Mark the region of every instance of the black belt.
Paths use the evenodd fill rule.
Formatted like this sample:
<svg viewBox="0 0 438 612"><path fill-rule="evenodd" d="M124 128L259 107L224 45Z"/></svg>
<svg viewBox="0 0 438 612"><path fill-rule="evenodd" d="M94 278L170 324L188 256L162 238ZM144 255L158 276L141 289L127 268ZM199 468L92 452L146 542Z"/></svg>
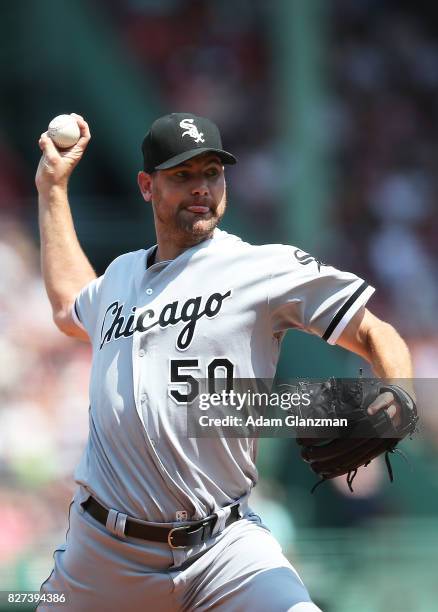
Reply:
<svg viewBox="0 0 438 612"><path fill-rule="evenodd" d="M199 521L184 525L171 528L143 524L132 518L127 518L125 523L124 534L129 537L133 537L158 542L167 542L171 548L182 548L199 544L206 541L211 537L213 529L216 523L218 516L214 514ZM107 519L109 511L98 502L91 496L82 505L85 510L99 522L106 526ZM241 518L239 512L239 504L231 505L231 511L225 523L225 528Z"/></svg>

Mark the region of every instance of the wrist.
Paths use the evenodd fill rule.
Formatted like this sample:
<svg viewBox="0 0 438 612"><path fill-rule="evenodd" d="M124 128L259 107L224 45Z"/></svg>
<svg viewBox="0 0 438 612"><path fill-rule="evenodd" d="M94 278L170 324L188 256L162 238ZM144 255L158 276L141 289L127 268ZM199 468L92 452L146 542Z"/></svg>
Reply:
<svg viewBox="0 0 438 612"><path fill-rule="evenodd" d="M47 200L51 200L58 197L67 196L68 186L68 179L64 179L55 183L53 182L36 182L37 189L39 196Z"/></svg>

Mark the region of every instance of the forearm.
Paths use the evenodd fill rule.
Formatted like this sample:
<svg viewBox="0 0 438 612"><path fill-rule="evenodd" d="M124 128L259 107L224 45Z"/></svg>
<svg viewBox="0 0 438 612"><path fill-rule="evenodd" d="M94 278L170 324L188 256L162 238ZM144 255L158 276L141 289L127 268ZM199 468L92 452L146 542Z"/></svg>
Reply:
<svg viewBox="0 0 438 612"><path fill-rule="evenodd" d="M404 387L407 391L412 392L412 381L413 373L411 357L408 347L404 341L393 327L385 322L379 321L379 323L370 327L367 334L367 338L369 361L376 376L393 381L395 384L399 384Z"/></svg>
<svg viewBox="0 0 438 612"><path fill-rule="evenodd" d="M53 186L49 189L39 191L39 222L41 246L41 260L42 272L47 292L54 315L61 312L70 305L79 291L96 276L80 245L76 234L68 201L66 186Z"/></svg>
<svg viewBox="0 0 438 612"><path fill-rule="evenodd" d="M64 150L58 150L46 132L41 135L38 143L42 154L37 170L35 180L38 193L42 273L56 324L61 330L70 335L80 336L78 328L72 321L69 309L79 291L96 276L78 241L74 226L67 195L67 187L71 173L81 158L90 139L89 126L80 115L72 114L80 128L80 137L76 145Z"/></svg>

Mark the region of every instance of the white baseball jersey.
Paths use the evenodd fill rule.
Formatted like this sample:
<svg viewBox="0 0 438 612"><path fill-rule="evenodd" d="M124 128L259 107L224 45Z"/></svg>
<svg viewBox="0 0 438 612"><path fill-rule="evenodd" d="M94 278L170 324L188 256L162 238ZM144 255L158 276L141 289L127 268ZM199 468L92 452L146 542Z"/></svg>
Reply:
<svg viewBox="0 0 438 612"><path fill-rule="evenodd" d="M216 228L212 238L185 251L175 259L147 266L147 259L153 248L124 254L111 263L104 275L88 284L77 297L74 308L74 320L87 331L94 349L90 385L90 432L86 449L75 474L84 497L91 493L103 504L144 520L161 522L174 521L183 510L189 520L201 518L250 492L257 480L256 459L257 439L191 438L186 437L186 412L184 408L190 386L186 383L187 375L208 379L226 371L236 378L274 379L282 339L288 328L301 329L334 343L357 310L364 305L374 290L356 275L327 266L296 247L281 245L255 246Z"/></svg>

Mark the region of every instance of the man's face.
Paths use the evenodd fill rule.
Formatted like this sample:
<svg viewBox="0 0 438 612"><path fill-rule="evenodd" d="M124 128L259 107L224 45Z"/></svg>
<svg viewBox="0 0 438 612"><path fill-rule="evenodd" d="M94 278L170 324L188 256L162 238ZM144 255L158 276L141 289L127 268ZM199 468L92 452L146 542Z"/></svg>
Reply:
<svg viewBox="0 0 438 612"><path fill-rule="evenodd" d="M140 173L139 182L143 195L148 200L152 200L157 231L162 230L182 238L201 238L210 234L224 214L226 206L226 190L224 172L220 158L212 154L207 153L196 157L170 169L157 171L151 175Z"/></svg>

